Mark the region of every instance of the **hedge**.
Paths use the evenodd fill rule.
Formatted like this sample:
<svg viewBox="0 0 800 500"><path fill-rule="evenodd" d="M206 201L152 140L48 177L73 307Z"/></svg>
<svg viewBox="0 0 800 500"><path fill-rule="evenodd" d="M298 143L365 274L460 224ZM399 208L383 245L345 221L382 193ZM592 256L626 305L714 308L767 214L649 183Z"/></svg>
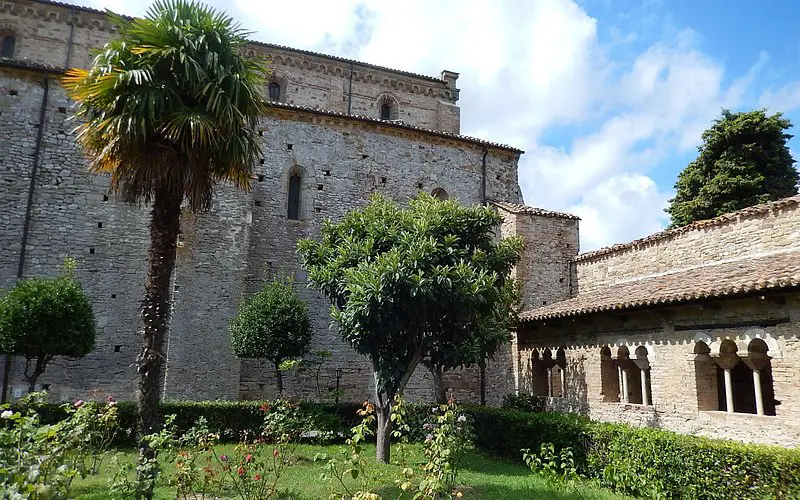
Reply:
<svg viewBox="0 0 800 500"><path fill-rule="evenodd" d="M533 412L465 405L462 409L474 426L477 450L491 455L521 461L521 449L539 450L543 443L553 443L557 451L568 447L573 450L578 471L586 477L597 479L602 486L632 495L650 498L800 498L800 450L796 450L681 435L667 431L632 427L626 425L594 422L581 415L540 412ZM230 441L261 427L263 416L258 402L166 402L160 407L163 415L175 414L178 433L189 429L200 416L207 418L210 429ZM301 409L313 418L319 429L344 436L357 421L358 404L301 403ZM120 402L121 428L119 444L132 444L135 433L135 405ZM406 419L411 426L414 440L424 438L422 424L430 414L430 405L408 405ZM54 405L43 409L43 421L52 421L63 417L64 412Z"/></svg>

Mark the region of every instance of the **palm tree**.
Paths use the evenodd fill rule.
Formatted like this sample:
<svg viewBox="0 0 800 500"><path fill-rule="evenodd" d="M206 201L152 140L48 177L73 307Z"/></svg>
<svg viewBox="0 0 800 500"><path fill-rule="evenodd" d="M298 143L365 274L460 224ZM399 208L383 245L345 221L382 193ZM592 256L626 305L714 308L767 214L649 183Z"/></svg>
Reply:
<svg viewBox="0 0 800 500"><path fill-rule="evenodd" d="M70 69L61 80L70 97L77 102L78 140L88 154L91 171L111 174L111 187L125 202L152 204L148 273L141 313L143 322L142 345L135 363L139 374L139 433L143 436L160 428L159 404L163 375L163 345L170 314L170 281L174 268L182 202L195 212L210 209L215 184L226 180L247 191L252 167L260 153L256 125L265 108L258 91L268 73L265 65L242 54L247 35L228 15L188 0L157 0L142 19L127 19L110 14L119 31L116 39L103 46L89 70Z"/></svg>

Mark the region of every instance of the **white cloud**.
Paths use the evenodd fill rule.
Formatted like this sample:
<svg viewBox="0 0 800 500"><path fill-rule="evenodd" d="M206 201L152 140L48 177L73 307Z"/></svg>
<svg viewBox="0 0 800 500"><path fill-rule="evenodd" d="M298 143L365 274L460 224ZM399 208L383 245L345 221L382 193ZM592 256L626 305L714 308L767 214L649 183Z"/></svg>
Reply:
<svg viewBox="0 0 800 500"><path fill-rule="evenodd" d="M800 108L800 82L794 82L775 90L768 90L763 93L759 100L759 107L765 107L774 112L781 112L785 113Z"/></svg>
<svg viewBox="0 0 800 500"><path fill-rule="evenodd" d="M654 170L676 155L685 154L700 142L700 135L723 106L735 108L743 99L767 58L763 53L748 73L726 84L723 66L701 51L693 31L669 31L677 35L645 48L627 63L614 57L613 48L623 40L630 52L643 36L614 29L607 44L598 40L598 22L572 0L506 0L491 3L474 0L407 0L402 3L368 0L265 2L257 0L213 0L214 5L226 9L260 40L347 56L389 67L433 75L444 69L460 72L462 133L508 143L528 151L520 161L520 180L527 203L555 210L576 210L584 219L581 225L583 250L635 238L660 229L666 221L662 210L668 195L653 182ZM800 85L765 94L761 101L800 106ZM572 137L557 147L547 143L553 132ZM97 5L121 6L121 0L90 0ZM651 29L656 19L646 18Z"/></svg>

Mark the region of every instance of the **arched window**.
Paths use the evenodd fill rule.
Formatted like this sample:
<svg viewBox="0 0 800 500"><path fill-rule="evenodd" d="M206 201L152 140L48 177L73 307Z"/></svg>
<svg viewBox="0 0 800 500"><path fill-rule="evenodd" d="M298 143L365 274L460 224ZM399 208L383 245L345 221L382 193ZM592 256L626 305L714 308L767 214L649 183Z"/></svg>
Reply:
<svg viewBox="0 0 800 500"><path fill-rule="evenodd" d="M445 200L449 199L449 196L447 192L442 188L435 188L431 193L432 196L440 200Z"/></svg>
<svg viewBox="0 0 800 500"><path fill-rule="evenodd" d="M280 101L281 88L280 84L276 82L271 82L268 87L269 100L274 101Z"/></svg>
<svg viewBox="0 0 800 500"><path fill-rule="evenodd" d="M15 37L12 35L7 35L2 37L2 42L0 45L0 57L7 58L14 58L14 53L16 41Z"/></svg>
<svg viewBox="0 0 800 500"><path fill-rule="evenodd" d="M391 118L391 106L389 103L385 102L381 104L380 113L380 118L383 120L390 120Z"/></svg>
<svg viewBox="0 0 800 500"><path fill-rule="evenodd" d="M710 356L710 350L709 345L702 341L696 342L693 350L695 373L695 382L697 397L698 410L702 411L715 410L719 409L719 400L717 390L717 368L715 363Z"/></svg>
<svg viewBox="0 0 800 500"><path fill-rule="evenodd" d="M714 358L717 363L717 389L719 404L719 410L731 413L752 413L760 415L775 415L775 408L774 391L770 358L768 354L768 345L762 340L757 338L750 341L745 352L739 353L736 343L729 339L725 339L720 345L719 355Z"/></svg>
<svg viewBox="0 0 800 500"><path fill-rule="evenodd" d="M548 370L546 366L546 362L540 354L538 350L534 350L531 357L531 367L532 385L531 389L532 395L539 396L548 396Z"/></svg>
<svg viewBox="0 0 800 500"><path fill-rule="evenodd" d="M288 219L299 220L300 210L301 176L297 174L292 174L289 179L288 202L287 215Z"/></svg>
<svg viewBox="0 0 800 500"><path fill-rule="evenodd" d="M551 392L553 397L566 397L566 357L564 348L559 348L556 352L555 364L551 373L551 384L552 388Z"/></svg>

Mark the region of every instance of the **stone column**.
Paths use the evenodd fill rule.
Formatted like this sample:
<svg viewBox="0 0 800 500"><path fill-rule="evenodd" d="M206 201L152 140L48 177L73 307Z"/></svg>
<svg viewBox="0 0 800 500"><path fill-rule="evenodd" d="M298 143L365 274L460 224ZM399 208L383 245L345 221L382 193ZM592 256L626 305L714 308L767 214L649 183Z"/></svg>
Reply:
<svg viewBox="0 0 800 500"><path fill-rule="evenodd" d="M561 366L560 371L561 392L561 397L566 397L566 393L565 374L565 368Z"/></svg>
<svg viewBox="0 0 800 500"><path fill-rule="evenodd" d="M623 400L623 371L621 366L617 365L618 373L618 386L619 390L618 397L618 401L622 402Z"/></svg>
<svg viewBox="0 0 800 500"><path fill-rule="evenodd" d="M764 411L763 398L761 384L760 370L755 368L752 372L753 374L753 378L755 395L756 407L758 415L764 415Z"/></svg>
<svg viewBox="0 0 800 500"><path fill-rule="evenodd" d="M553 393L552 374L552 368L548 366L547 371L547 375L548 393L548 397L553 397Z"/></svg>
<svg viewBox="0 0 800 500"><path fill-rule="evenodd" d="M642 402L643 405L650 405L650 402L648 396L647 378L645 370L640 370L641 378Z"/></svg>
<svg viewBox="0 0 800 500"><path fill-rule="evenodd" d="M622 388L623 398L622 402L627 403L629 402L628 379L628 369L622 368Z"/></svg>
<svg viewBox="0 0 800 500"><path fill-rule="evenodd" d="M720 355L714 358L718 366L724 370L724 377L726 400L726 411L729 413L734 413L733 391L731 370L740 360L739 356L734 353L720 353Z"/></svg>

